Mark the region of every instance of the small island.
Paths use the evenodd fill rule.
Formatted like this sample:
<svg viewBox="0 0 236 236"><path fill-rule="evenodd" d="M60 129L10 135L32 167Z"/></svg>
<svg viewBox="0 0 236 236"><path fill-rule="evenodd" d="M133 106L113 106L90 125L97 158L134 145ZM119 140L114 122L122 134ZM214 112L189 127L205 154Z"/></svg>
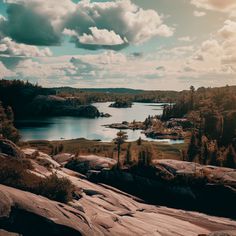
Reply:
<svg viewBox="0 0 236 236"><path fill-rule="evenodd" d="M167 121L162 121L160 117L156 116L151 117L150 115L146 120L142 122L140 121L135 121L135 120L131 122L124 121L121 123L115 123L104 125L105 127L114 129L123 130L127 129L134 130L142 130L142 133L148 138L150 138L154 140L156 139L160 139L183 140L186 135L186 131L190 128L192 128L192 123L187 119L181 119L173 118Z"/></svg>
<svg viewBox="0 0 236 236"><path fill-rule="evenodd" d="M109 105L109 107L118 108L131 108L133 104L132 103L132 102L124 100L118 100L113 103Z"/></svg>

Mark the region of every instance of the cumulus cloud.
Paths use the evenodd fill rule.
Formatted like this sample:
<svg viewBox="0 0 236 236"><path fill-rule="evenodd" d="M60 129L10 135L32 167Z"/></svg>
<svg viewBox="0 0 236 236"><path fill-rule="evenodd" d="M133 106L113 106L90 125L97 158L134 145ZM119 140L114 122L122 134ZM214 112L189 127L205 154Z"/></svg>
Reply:
<svg viewBox="0 0 236 236"><path fill-rule="evenodd" d="M110 31L106 29L99 29L96 27L90 27L91 34L87 34L85 33L81 36L79 36L79 39L80 43L85 44L90 44L107 45L119 45L125 43L126 39L124 40L118 35L113 31Z"/></svg>
<svg viewBox="0 0 236 236"><path fill-rule="evenodd" d="M210 10L222 11L229 12L236 8L236 4L235 0L191 0L191 4L195 5L196 7L205 9Z"/></svg>
<svg viewBox="0 0 236 236"><path fill-rule="evenodd" d="M218 33L222 40L221 41L221 45L224 52L222 59L222 63L228 65L236 71L236 29L236 22L231 20L228 20L224 22L224 26L218 31Z"/></svg>
<svg viewBox="0 0 236 236"><path fill-rule="evenodd" d="M15 76L15 73L5 67L3 63L0 61L0 78L3 78Z"/></svg>
<svg viewBox="0 0 236 236"><path fill-rule="evenodd" d="M116 49L123 45L123 47L132 44L138 44L146 41L153 37L158 36L169 37L173 35L174 29L164 24L161 16L155 10L145 10L132 3L130 0L119 0L112 2L92 2L85 0L80 1L76 4L70 0L59 1L55 0L46 1L42 0L4 0L8 7L8 15L7 20L0 21L0 30L2 34L11 38L17 42L34 45L56 45L61 43L63 33L71 36L78 47L81 47L94 49L103 47L107 47Z"/></svg>
<svg viewBox="0 0 236 236"><path fill-rule="evenodd" d="M101 48L110 49L117 49L117 50L121 49L127 45L128 45L128 42L126 38L123 39L112 30L110 31L106 29L99 29L96 27L89 27L90 33L84 33L80 36L77 32L73 30L66 29L62 32L66 35L70 36L75 40L78 47L82 46L81 47L93 50Z"/></svg>
<svg viewBox="0 0 236 236"><path fill-rule="evenodd" d="M98 2L82 1L77 4L74 14L69 16L65 23L66 28L76 31L76 32L80 37L85 34L87 35L91 34L91 27L96 28L100 30L106 30L111 33L112 31L116 35L116 39L120 38L125 44L130 43L142 43L155 36L161 36L168 37L173 34L173 29L162 23L162 19L155 10L145 10L139 7L134 4L129 0L120 0L113 2ZM118 45L117 44L116 40L114 45ZM93 45L95 42L93 39ZM80 41L80 47L82 44Z"/></svg>
<svg viewBox="0 0 236 236"><path fill-rule="evenodd" d="M226 20L223 26L216 33L211 39L204 41L199 49L194 53L192 58L194 61L192 63L190 59L190 64L195 67L199 71L205 70L206 71L212 71L217 73L221 73L236 74L236 22L231 20Z"/></svg>
<svg viewBox="0 0 236 236"><path fill-rule="evenodd" d="M33 57L37 57L52 56L52 53L49 48L41 49L41 50L37 47L14 42L13 40L8 37L6 37L0 40L0 54L3 54L13 56L18 56Z"/></svg>
<svg viewBox="0 0 236 236"><path fill-rule="evenodd" d="M15 77L17 77L23 79L35 79L46 86L55 84L55 80L58 82L59 79L66 77L67 72L69 71L73 71L74 67L71 63L67 62L60 63L56 62L51 62L50 64L44 63L42 62L44 61L38 61L30 59L25 59L27 60L22 60L17 64L13 70L14 74L15 72Z"/></svg>
<svg viewBox="0 0 236 236"><path fill-rule="evenodd" d="M195 11L193 12L194 16L198 17L202 17L206 15L206 12L200 11Z"/></svg>
<svg viewBox="0 0 236 236"><path fill-rule="evenodd" d="M236 37L236 22L231 20L226 20L224 23L224 25L218 32L219 35L224 38L227 39L231 38Z"/></svg>
<svg viewBox="0 0 236 236"><path fill-rule="evenodd" d="M52 20L44 11L44 6L43 2L47 3L52 1L41 1L42 6L40 9L40 1L23 1L7 1L8 5L7 13L8 15L7 20L0 23L0 29L3 35L7 36L11 38L17 42L23 43L31 45L55 45L60 43L60 35L58 31L56 31L52 24Z"/></svg>

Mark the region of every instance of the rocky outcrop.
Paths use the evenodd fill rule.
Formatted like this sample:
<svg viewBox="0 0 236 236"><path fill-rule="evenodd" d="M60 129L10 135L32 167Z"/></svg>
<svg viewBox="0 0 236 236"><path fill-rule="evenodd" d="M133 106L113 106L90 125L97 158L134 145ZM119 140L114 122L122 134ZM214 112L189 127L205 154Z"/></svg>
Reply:
<svg viewBox="0 0 236 236"><path fill-rule="evenodd" d="M73 202L72 205L76 207L83 208L85 215L90 219L93 226L101 232L101 235L112 235L137 236L141 235L180 236L187 236L208 235L209 233L221 230L232 230L234 233L236 229L236 222L225 218L214 217L198 213L172 209L164 207L158 207L144 204L138 199L130 195L119 190L106 185L96 184L90 182L85 179L78 179L75 173L66 169L60 170L57 175L69 178L75 186L79 187L82 191L81 198L77 201Z"/></svg>
<svg viewBox="0 0 236 236"><path fill-rule="evenodd" d="M117 165L117 161L113 159L94 155L89 155L87 156L80 156L69 161L65 166L65 167L76 171L83 174L86 174L91 171L101 171L105 169L111 170L113 167Z"/></svg>
<svg viewBox="0 0 236 236"><path fill-rule="evenodd" d="M236 231L236 222L227 218L215 217L190 211L177 210L165 207L158 207L154 205L148 205L138 198L107 185L93 183L87 180L85 176L82 176L71 170L56 165L46 168L42 162L38 160L39 157L52 160L50 156L32 149L25 149L24 153L30 160L34 169L28 171L43 178L49 176L54 172L59 178L63 177L69 179L74 186L74 195L72 200L66 204L60 203L38 195L2 185L0 185L0 235L20 235L29 236L33 235L37 236L41 235L52 236L76 235L95 236L103 235L116 236L120 235L125 236L138 236L147 235L170 236L197 236L202 235L207 236L211 234L215 236L224 233L228 233L233 236ZM160 173L166 173L163 178L170 179L169 175L173 176L184 173L188 173L192 174L191 167L188 163L170 161L155 163L155 170L160 169ZM111 159L94 156L80 156L80 162L89 164L90 170L95 170L102 172L109 169L115 162ZM235 178L234 174L230 168L224 171L224 183L231 183ZM124 180L128 183L127 187L131 188L134 183L134 176L130 175L124 175ZM223 174L216 170L216 176L212 178L219 178ZM116 176L116 182L124 181L118 176ZM152 181L146 179L144 184L149 185ZM224 194L221 199L228 200ZM142 188L139 180L139 185L134 187ZM65 159L58 158L58 160L65 161ZM213 176L209 172L209 178ZM141 178L136 177L137 180Z"/></svg>
<svg viewBox="0 0 236 236"><path fill-rule="evenodd" d="M96 235L96 229L91 224L83 212L69 206L49 200L49 199L26 192L0 185L0 228L18 233L24 235L62 235L60 236L69 235Z"/></svg>
<svg viewBox="0 0 236 236"><path fill-rule="evenodd" d="M102 184L96 184L78 176L77 173L65 168L55 170L49 169L36 168L34 171L41 175L47 176L54 172L60 177L64 177L68 178L79 192L80 197L66 204L59 203L31 193L0 185L0 229L18 234L27 235L46 235L50 236L57 235L86 235L133 236L149 235L172 236L189 236L208 235L213 232L217 235L216 231L235 232L236 228L236 222L230 219L215 217L193 212L153 206L144 204L139 199L112 187ZM32 158L32 162L37 161Z"/></svg>
<svg viewBox="0 0 236 236"><path fill-rule="evenodd" d="M60 164L54 160L53 159L52 157L42 152L40 152L37 150L30 148L24 148L26 149L22 149L22 151L25 155L26 158L33 159L42 166L49 168L59 168L60 166Z"/></svg>
<svg viewBox="0 0 236 236"><path fill-rule="evenodd" d="M135 166L130 169L122 170L111 170L105 169L101 171L87 173L87 175L92 182L101 182L118 188L124 191L139 197L150 203L163 205L178 208L203 212L210 214L236 218L236 207L234 203L236 198L236 171L233 169L199 165L194 163L172 160L155 160L152 166Z"/></svg>
<svg viewBox="0 0 236 236"><path fill-rule="evenodd" d="M63 165L65 164L74 158L75 158L75 155L74 154L66 153L60 153L58 154L53 156L53 159L57 162Z"/></svg>
<svg viewBox="0 0 236 236"><path fill-rule="evenodd" d="M0 139L0 154L10 156L8 157L19 158L24 158L25 156L23 152L12 142L10 140L4 139Z"/></svg>

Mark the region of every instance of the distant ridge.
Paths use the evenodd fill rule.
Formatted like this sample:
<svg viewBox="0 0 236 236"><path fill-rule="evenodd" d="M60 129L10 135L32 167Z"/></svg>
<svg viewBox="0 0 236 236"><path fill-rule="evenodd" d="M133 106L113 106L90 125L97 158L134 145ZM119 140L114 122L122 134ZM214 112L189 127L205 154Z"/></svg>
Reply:
<svg viewBox="0 0 236 236"><path fill-rule="evenodd" d="M57 88L52 88L54 89L61 92L76 92L80 91L87 92L104 93L112 93L129 94L139 94L145 92L145 90L136 89L122 88L81 88L63 87L55 87Z"/></svg>

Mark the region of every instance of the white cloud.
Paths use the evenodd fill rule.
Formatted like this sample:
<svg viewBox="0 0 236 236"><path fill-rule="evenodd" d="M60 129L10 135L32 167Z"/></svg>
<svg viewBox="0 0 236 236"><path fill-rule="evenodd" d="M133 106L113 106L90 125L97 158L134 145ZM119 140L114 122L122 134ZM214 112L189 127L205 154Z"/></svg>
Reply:
<svg viewBox="0 0 236 236"><path fill-rule="evenodd" d="M56 45L60 43L63 34L70 35L73 39L78 47L84 47L89 49L98 49L94 45L100 45L109 46L112 50L112 46L122 45L126 46L130 44L140 44L155 36L165 37L169 37L173 35L174 29L163 23L163 18L154 10L150 9L148 10L140 8L129 0L121 0L102 2L92 2L88 0L84 0L80 1L76 4L69 0L65 0L61 1L55 0L46 1L42 0L5 0L10 10L8 13L8 19L4 24L0 25L0 29L2 33L16 41L32 45ZM87 45L93 45L91 48ZM17 18L17 22L13 21ZM116 47L113 49L121 49Z"/></svg>
<svg viewBox="0 0 236 236"><path fill-rule="evenodd" d="M192 57L193 61L188 62L193 65L199 72L202 71L220 73L225 73L229 74L236 75L236 22L231 20L226 20L222 28L217 31L217 34L211 39L204 41L199 49L194 53Z"/></svg>
<svg viewBox="0 0 236 236"><path fill-rule="evenodd" d="M229 18L234 19L236 19L236 9L234 10L230 13Z"/></svg>
<svg viewBox="0 0 236 236"><path fill-rule="evenodd" d="M81 41L86 41L89 39L94 45L98 40L98 45L101 45L101 41L107 42L108 40L107 36L109 35L115 45L121 44L122 40L124 44L137 44L142 43L156 36L169 37L173 35L174 29L162 23L162 19L156 11L152 10L145 10L135 5L129 0L118 0L114 2L98 2L82 1L77 4L75 12L69 17L65 23L65 27L70 30L76 31L77 35L79 36L80 42L79 46L83 48L83 44ZM103 30L104 36L106 39L101 39L101 30ZM96 32L100 36L96 38L92 35ZM92 28L94 32L90 33ZM108 42L110 46L112 42Z"/></svg>
<svg viewBox="0 0 236 236"><path fill-rule="evenodd" d="M38 48L39 47L22 44L20 44L15 42L11 39L8 37L6 37L0 40L0 54L2 54L14 56L36 57L52 56L52 53L49 48L41 49L41 50Z"/></svg>
<svg viewBox="0 0 236 236"><path fill-rule="evenodd" d="M0 78L3 78L15 76L15 73L7 69L1 61L0 62Z"/></svg>
<svg viewBox="0 0 236 236"><path fill-rule="evenodd" d="M205 9L210 10L222 11L229 12L236 8L236 1L234 0L191 0L191 4L195 5L196 7Z"/></svg>
<svg viewBox="0 0 236 236"><path fill-rule="evenodd" d="M219 35L225 39L230 39L228 38L236 37L236 21L228 20L227 19L224 23L224 25L218 32Z"/></svg>
<svg viewBox="0 0 236 236"><path fill-rule="evenodd" d="M49 63L44 63L43 60L37 61L31 59L27 59L25 60L21 60L13 70L14 74L15 72L15 77L17 77L23 79L35 79L45 86L51 86L55 85L55 81L60 84L59 80L66 77L70 70L71 75L72 73L73 75L74 65L69 62L54 62L53 60Z"/></svg>
<svg viewBox="0 0 236 236"><path fill-rule="evenodd" d="M206 15L206 12L200 11L195 11L193 12L194 16L198 17L202 17Z"/></svg>
<svg viewBox="0 0 236 236"><path fill-rule="evenodd" d="M90 27L91 34L87 34L85 32L83 35L78 37L79 38L79 42L83 44L89 44L106 45L118 45L123 44L128 40L124 39L123 39L112 30L110 31L106 29L99 29L96 27Z"/></svg>

